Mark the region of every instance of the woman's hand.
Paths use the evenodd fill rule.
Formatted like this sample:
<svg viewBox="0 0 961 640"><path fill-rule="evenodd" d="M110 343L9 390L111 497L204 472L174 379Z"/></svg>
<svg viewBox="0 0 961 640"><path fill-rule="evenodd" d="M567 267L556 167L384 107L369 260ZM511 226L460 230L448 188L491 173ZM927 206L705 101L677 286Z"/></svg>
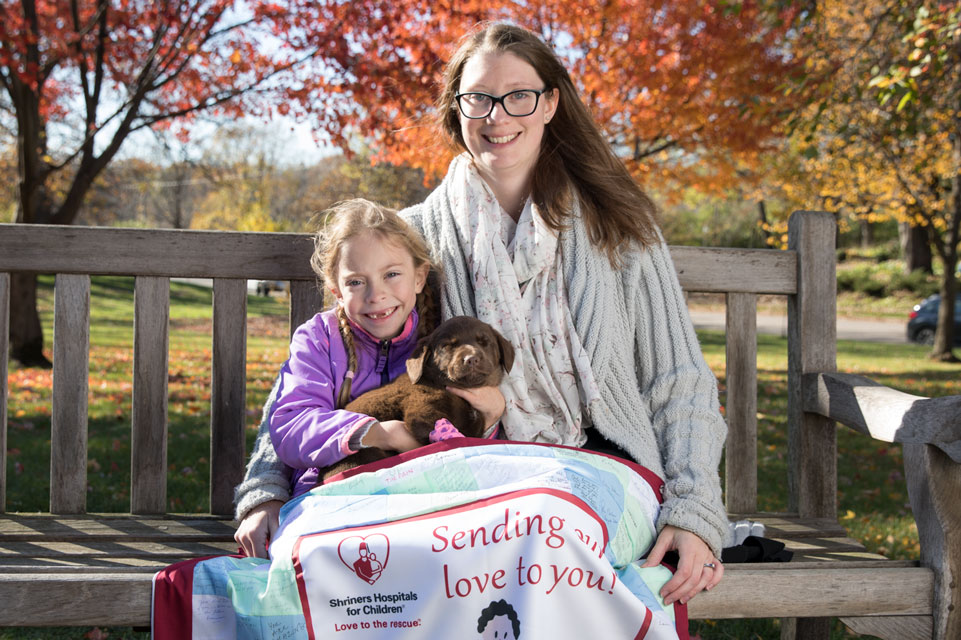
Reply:
<svg viewBox="0 0 961 640"><path fill-rule="evenodd" d="M499 388L494 386L487 386L469 389L464 389L452 387L446 387L447 391L465 400L477 411L481 413L484 418L485 428L489 428L498 422L503 415L506 408L506 402Z"/></svg>
<svg viewBox="0 0 961 640"><path fill-rule="evenodd" d="M386 451L395 451L401 453L417 448L420 444L407 429L404 421L394 420L372 423L361 442L364 446L376 447Z"/></svg>
<svg viewBox="0 0 961 640"><path fill-rule="evenodd" d="M679 555L678 567L673 577L661 589L660 594L666 606L680 600L683 605L703 590L709 590L719 583L723 576L724 570L723 564L715 557L706 543L694 533L668 525L660 533L643 567L650 567L659 565L667 551L676 550ZM713 564L713 568L705 565Z"/></svg>
<svg viewBox="0 0 961 640"><path fill-rule="evenodd" d="M268 558L267 547L279 526L279 512L284 501L272 500L261 504L249 511L239 525L235 533L234 538L246 556L251 557Z"/></svg>

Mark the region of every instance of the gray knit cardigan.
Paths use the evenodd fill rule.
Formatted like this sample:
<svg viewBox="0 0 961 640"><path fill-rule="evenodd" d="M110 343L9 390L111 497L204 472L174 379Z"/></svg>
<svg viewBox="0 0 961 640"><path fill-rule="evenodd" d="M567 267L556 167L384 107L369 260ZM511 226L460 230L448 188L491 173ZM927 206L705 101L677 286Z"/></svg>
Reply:
<svg viewBox="0 0 961 640"><path fill-rule="evenodd" d="M592 245L583 222L575 217L560 238L566 288L578 337L589 355L602 399L589 407L590 422L604 437L623 448L639 463L664 478L664 501L657 525L659 530L669 524L698 534L718 557L729 536L729 524L722 501L718 468L727 429L719 410L716 381L701 352L667 248L665 244L624 252L619 270L613 268L606 256ZM462 243L450 209L446 180L423 203L400 212L416 228L422 232L444 272L441 300L441 316L475 315L472 281ZM236 490L238 520L261 502L289 497L289 470L276 458L264 419L244 482Z"/></svg>

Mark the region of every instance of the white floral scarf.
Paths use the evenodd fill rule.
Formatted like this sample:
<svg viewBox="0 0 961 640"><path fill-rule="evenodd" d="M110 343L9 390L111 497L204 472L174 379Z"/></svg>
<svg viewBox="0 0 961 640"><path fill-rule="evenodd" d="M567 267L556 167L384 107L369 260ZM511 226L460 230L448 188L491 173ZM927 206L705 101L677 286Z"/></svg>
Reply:
<svg viewBox="0 0 961 640"><path fill-rule="evenodd" d="M513 440L580 446L587 440L584 431L588 405L600 397L588 356L575 333L563 280L562 258L556 234L543 223L534 204L528 201L518 221L512 242L509 238L513 225L478 172L467 154L455 158L447 178L450 184L451 206L469 262L469 267L474 286L477 316L497 329L515 346L515 364L500 386L508 405L502 423L508 437Z"/></svg>

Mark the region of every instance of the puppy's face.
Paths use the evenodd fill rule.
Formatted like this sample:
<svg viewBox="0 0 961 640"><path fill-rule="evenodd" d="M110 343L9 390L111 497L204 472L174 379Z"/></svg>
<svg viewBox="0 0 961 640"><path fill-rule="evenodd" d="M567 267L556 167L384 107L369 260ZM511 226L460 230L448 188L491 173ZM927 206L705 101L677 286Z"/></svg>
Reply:
<svg viewBox="0 0 961 640"><path fill-rule="evenodd" d="M487 324L474 318L459 315L443 323L420 344L413 357L407 361L408 374L413 382L423 379L439 386L452 386L462 388L471 388L483 386L496 386L500 381L504 371L509 371L514 361L514 348L502 335Z"/></svg>

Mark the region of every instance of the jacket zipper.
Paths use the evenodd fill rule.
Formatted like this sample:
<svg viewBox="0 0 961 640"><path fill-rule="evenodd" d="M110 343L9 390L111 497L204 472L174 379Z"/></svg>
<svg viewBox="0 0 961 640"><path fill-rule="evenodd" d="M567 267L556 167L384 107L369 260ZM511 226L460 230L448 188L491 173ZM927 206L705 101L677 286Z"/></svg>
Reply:
<svg viewBox="0 0 961 640"><path fill-rule="evenodd" d="M379 344L378 357L375 371L381 375L381 386L387 385L390 381L389 376L389 371L387 366L390 347L390 340L382 340Z"/></svg>

